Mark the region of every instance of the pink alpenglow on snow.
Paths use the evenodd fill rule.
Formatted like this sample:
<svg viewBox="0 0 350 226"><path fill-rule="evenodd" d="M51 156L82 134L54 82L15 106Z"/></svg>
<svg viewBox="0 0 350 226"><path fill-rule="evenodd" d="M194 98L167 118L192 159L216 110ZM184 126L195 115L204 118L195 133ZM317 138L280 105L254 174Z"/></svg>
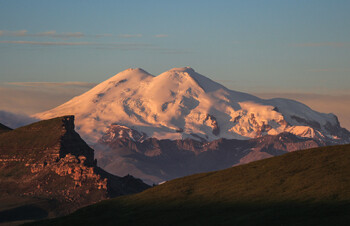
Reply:
<svg viewBox="0 0 350 226"><path fill-rule="evenodd" d="M271 99L262 99L249 94L230 90L222 85L196 72L191 67L174 68L157 76L152 75L140 68L125 70L96 86L87 92L51 110L33 115L41 119L46 119L64 115L76 115L76 129L88 142L93 143L98 141L111 125L118 125L127 127L137 131L145 137L154 137L160 139L192 139L212 141L220 138L235 139L248 139L260 137L264 135L276 135L286 131L298 136L326 140L341 140L343 135L342 130L335 115L320 113L299 102L288 99L277 98Z"/></svg>

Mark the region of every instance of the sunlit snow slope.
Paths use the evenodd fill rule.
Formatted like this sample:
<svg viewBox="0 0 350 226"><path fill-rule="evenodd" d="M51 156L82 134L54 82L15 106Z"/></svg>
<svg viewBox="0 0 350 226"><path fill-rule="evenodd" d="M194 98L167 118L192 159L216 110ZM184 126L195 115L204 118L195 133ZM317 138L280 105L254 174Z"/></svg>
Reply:
<svg viewBox="0 0 350 226"><path fill-rule="evenodd" d="M160 139L180 139L191 138L211 141L220 138L246 139L259 137L267 134L274 135L283 132L289 132L302 137L309 137L320 139L342 140L341 128L335 114L325 114L314 111L302 103L286 99L275 99L265 100L246 93L232 91L187 67L172 69L157 76L152 75L141 69L128 69L101 83L87 92L51 110L34 115L36 118L45 119L71 114L76 116L77 131L89 142L97 142L112 124L128 127L139 132L144 137L154 137Z"/></svg>

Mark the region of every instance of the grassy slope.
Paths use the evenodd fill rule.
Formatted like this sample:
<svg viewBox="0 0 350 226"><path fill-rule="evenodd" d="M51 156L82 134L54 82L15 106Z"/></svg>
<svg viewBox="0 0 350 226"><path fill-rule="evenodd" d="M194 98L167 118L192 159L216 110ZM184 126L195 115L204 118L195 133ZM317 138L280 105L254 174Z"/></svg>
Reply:
<svg viewBox="0 0 350 226"><path fill-rule="evenodd" d="M33 149L40 149L50 147L56 145L62 136L62 132L57 131L62 131L63 125L63 116L58 118L51 119L49 120L45 120L38 122L3 133L0 134L0 154L6 154L9 150L11 154L23 154L23 148L28 150Z"/></svg>
<svg viewBox="0 0 350 226"><path fill-rule="evenodd" d="M3 156L10 156L10 158L41 158L46 148L51 148L59 143L63 133L62 131L63 125L63 117L51 119L38 122L12 130L6 132L0 133L0 158ZM30 169L24 166L25 162L9 162L5 168L0 164L0 182L3 182L8 179L12 178L16 180L26 174L30 173Z"/></svg>
<svg viewBox="0 0 350 226"><path fill-rule="evenodd" d="M45 225L72 225L77 224L96 225L100 224L107 225L243 225L350 225L350 145L343 145L299 151L215 172L198 174L173 180L138 194L105 201L82 209L66 217L42 222Z"/></svg>
<svg viewBox="0 0 350 226"><path fill-rule="evenodd" d="M41 219L46 213L50 216L55 204L53 200L47 199L40 197L27 197L20 195L27 186L30 191L32 185L29 183L18 183L18 180L28 179L30 178L23 178L24 175L31 175L30 168L24 166L25 162L14 162L12 163L8 163L6 167L0 167L0 225L4 224L8 224L7 220L20 219ZM12 157L19 157L24 158L29 154L31 158L36 156L41 157L45 148L50 148L58 144L62 135L63 121L63 117L42 121L18 128L14 130L8 129L0 124L0 155L9 155ZM53 185L54 186L59 187L61 184ZM35 179L40 180L40 178Z"/></svg>

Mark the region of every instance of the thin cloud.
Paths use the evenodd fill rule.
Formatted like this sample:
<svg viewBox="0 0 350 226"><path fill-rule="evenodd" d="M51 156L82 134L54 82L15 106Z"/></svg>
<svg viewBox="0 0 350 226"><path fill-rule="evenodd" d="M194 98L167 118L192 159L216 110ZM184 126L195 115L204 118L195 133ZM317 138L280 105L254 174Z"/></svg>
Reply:
<svg viewBox="0 0 350 226"><path fill-rule="evenodd" d="M45 37L56 38L65 39L74 38L93 37L97 38L102 37L110 37L113 35L109 34L101 34L91 35L87 35L81 32L68 32L58 33L54 30L42 32L34 33L30 33L26 30L12 31L0 30L0 36L15 37Z"/></svg>
<svg viewBox="0 0 350 226"><path fill-rule="evenodd" d="M146 50L156 52L162 54L188 54L195 53L191 50L177 49L167 48L156 46L152 44L144 43L121 42L104 43L102 42L63 42L41 41L26 41L22 40L18 41L6 40L1 40L0 44L14 44L21 45L44 46L90 46L97 49L119 50L123 51L142 50Z"/></svg>
<svg viewBox="0 0 350 226"><path fill-rule="evenodd" d="M79 81L75 82L12 82L6 83L4 84L17 86L32 87L76 87L91 88L97 85L97 83L82 82L78 82Z"/></svg>
<svg viewBox="0 0 350 226"><path fill-rule="evenodd" d="M13 31L0 30L0 36L19 36L23 37L21 36L26 36L27 34L27 30L23 30Z"/></svg>
<svg viewBox="0 0 350 226"><path fill-rule="evenodd" d="M46 31L48 32L43 32L35 34L29 35L30 36L48 37L57 38L79 38L86 37L84 36L86 35L81 32L71 32L63 33L59 34L55 32L57 31Z"/></svg>
<svg viewBox="0 0 350 226"><path fill-rule="evenodd" d="M170 36L166 34L165 34L158 34L153 37L158 38L165 38Z"/></svg>
<svg viewBox="0 0 350 226"><path fill-rule="evenodd" d="M38 121L38 119L30 117L30 116L24 114L20 114L7 111L0 110L0 123L9 127L13 129L17 128L21 126L27 125L34 122Z"/></svg>
<svg viewBox="0 0 350 226"><path fill-rule="evenodd" d="M84 45L93 45L98 43L88 42L47 42L29 41L10 41L6 40L4 41L0 41L0 43L13 44L25 44L34 45L53 46L53 45L58 46L67 46Z"/></svg>
<svg viewBox="0 0 350 226"><path fill-rule="evenodd" d="M7 44L17 44L21 45L22 44L27 45L31 45L36 46L34 45L43 46L92 46L104 48L112 48L122 50L138 50L153 47L153 45L144 43L108 43L88 42L53 42L23 41L12 41L6 40L4 41L0 41L0 43Z"/></svg>
<svg viewBox="0 0 350 226"><path fill-rule="evenodd" d="M311 72L317 72L315 73L320 72L350 72L350 69L333 68L332 68L321 68L317 69L311 69L306 71Z"/></svg>
<svg viewBox="0 0 350 226"><path fill-rule="evenodd" d="M42 86L32 87L28 86L2 85L0 83L0 110L19 113L23 113L28 115L48 110L58 106L70 100L75 96L80 95L85 92L91 88L80 87L66 86L58 86L54 87Z"/></svg>
<svg viewBox="0 0 350 226"><path fill-rule="evenodd" d="M194 53L194 52L187 50L174 50L176 49L172 50L165 49L163 50L159 49L158 52L161 54L190 54Z"/></svg>
<svg viewBox="0 0 350 226"><path fill-rule="evenodd" d="M143 36L142 34L121 34L119 35L118 36L118 37L123 38L139 38Z"/></svg>
<svg viewBox="0 0 350 226"><path fill-rule="evenodd" d="M102 34L92 35L97 38L102 37L111 37L114 35L110 34L106 33L107 34Z"/></svg>
<svg viewBox="0 0 350 226"><path fill-rule="evenodd" d="M309 43L300 43L292 44L292 46L297 47L343 47L350 46L350 43L344 42L311 42Z"/></svg>

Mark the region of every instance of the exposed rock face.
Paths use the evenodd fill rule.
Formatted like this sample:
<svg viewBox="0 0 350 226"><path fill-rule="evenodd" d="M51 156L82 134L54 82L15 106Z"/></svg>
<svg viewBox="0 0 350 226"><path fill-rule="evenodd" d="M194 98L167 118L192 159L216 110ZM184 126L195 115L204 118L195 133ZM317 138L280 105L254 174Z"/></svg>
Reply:
<svg viewBox="0 0 350 226"><path fill-rule="evenodd" d="M77 157L69 153L66 156L55 161L45 161L42 163L26 163L25 166L29 166L32 174L43 172L45 168L48 168L55 173L60 176L68 176L72 178L74 182L74 187L81 187L86 181L91 181L95 184L98 189L102 189L107 190L107 178L101 178L101 175L94 173L94 167L90 167L85 164L86 157L82 155L77 158Z"/></svg>
<svg viewBox="0 0 350 226"><path fill-rule="evenodd" d="M127 127L119 125L111 125L107 130L105 134L101 137L101 140L103 140L103 142L109 142L115 139L122 138L129 138L135 141L142 141L147 138L147 135L145 133L141 133L137 131Z"/></svg>
<svg viewBox="0 0 350 226"><path fill-rule="evenodd" d="M217 136L220 134L220 129L217 121L215 117L209 114L207 114L206 118L204 120L204 124L208 124L212 129L212 133Z"/></svg>
<svg viewBox="0 0 350 226"><path fill-rule="evenodd" d="M65 214L83 206L111 197L139 192L149 187L140 180L136 179L131 176L119 177L110 174L96 166L96 160L94 160L94 150L87 145L74 130L74 116L66 116L37 123L8 132L0 134L0 184L3 195L16 195L24 197L38 197L57 201L58 203L55 210L57 215Z"/></svg>
<svg viewBox="0 0 350 226"><path fill-rule="evenodd" d="M114 139L101 139L98 145L94 146L99 165L108 171L117 175L123 175L127 170L134 175L136 175L149 183L157 183L163 181L196 173L212 171L227 168L234 165L246 163L298 150L322 146L326 145L326 143L317 139L299 137L290 133L282 133L274 136L269 135L254 139L248 140L225 139L223 138L208 142L204 140L200 141L191 139L177 140L159 140L155 138L150 138L140 141L136 141L129 137L120 137L114 136ZM102 137L113 137L107 133Z"/></svg>
<svg viewBox="0 0 350 226"><path fill-rule="evenodd" d="M325 128L332 134L334 138L335 137L340 141L344 140L348 142L350 142L350 132L346 129L341 127L338 119L337 116L334 116L336 121L336 124L334 125L328 122L326 123Z"/></svg>

